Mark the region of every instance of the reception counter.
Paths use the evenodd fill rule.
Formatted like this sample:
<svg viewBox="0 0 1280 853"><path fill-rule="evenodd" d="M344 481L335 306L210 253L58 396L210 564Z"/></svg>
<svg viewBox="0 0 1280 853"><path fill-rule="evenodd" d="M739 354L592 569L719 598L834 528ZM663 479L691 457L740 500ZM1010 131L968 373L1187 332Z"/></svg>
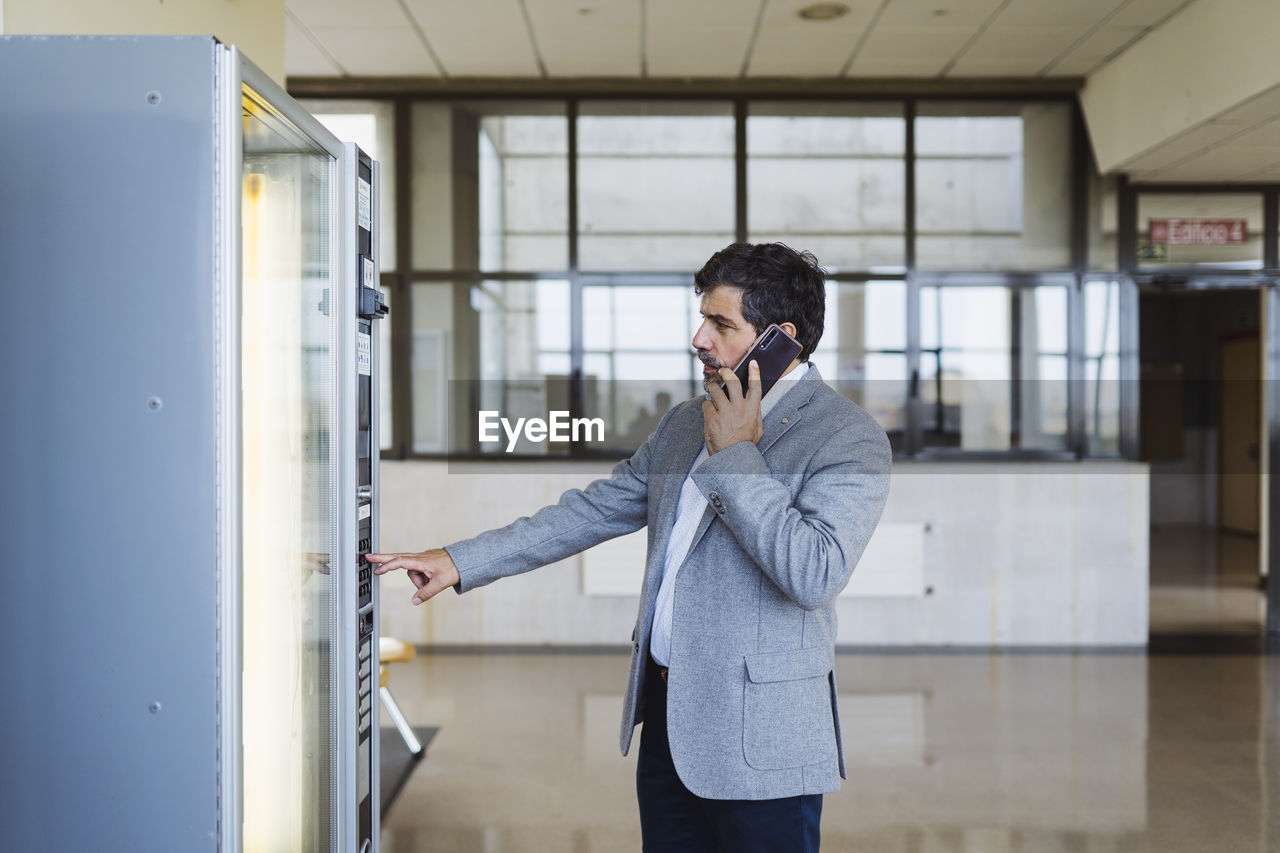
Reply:
<svg viewBox="0 0 1280 853"><path fill-rule="evenodd" d="M840 645L854 647L1132 647L1146 645L1148 616L1148 465L1124 461L1034 462L896 461L890 496L878 529L837 606ZM507 579L463 596L445 596L417 609L408 604L413 588L403 576L383 579L383 630L411 642L433 646L523 646L618 647L628 643L634 622L644 562L644 531L524 575ZM414 551L445 544L532 513L567 490L608 474L611 464L589 463L387 461L382 463L382 535L385 550Z"/></svg>

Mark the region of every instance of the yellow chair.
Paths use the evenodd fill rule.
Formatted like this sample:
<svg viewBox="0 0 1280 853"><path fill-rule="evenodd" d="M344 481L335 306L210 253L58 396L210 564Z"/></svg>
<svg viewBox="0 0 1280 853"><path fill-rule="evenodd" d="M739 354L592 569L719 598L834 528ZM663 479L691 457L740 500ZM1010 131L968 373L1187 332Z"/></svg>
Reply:
<svg viewBox="0 0 1280 853"><path fill-rule="evenodd" d="M412 661L416 653L413 646L401 640L384 636L379 638L379 674L380 698L384 707L412 755L418 756L422 751L422 746L395 701L388 687L389 673L386 664Z"/></svg>

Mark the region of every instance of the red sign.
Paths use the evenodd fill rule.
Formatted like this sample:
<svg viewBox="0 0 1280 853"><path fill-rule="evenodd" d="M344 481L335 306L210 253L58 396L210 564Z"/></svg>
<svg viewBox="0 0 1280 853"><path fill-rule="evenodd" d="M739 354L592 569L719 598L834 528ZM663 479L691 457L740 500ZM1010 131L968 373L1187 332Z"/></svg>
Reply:
<svg viewBox="0 0 1280 853"><path fill-rule="evenodd" d="M1149 219L1149 239L1152 244L1182 245L1241 245L1247 243L1247 219Z"/></svg>

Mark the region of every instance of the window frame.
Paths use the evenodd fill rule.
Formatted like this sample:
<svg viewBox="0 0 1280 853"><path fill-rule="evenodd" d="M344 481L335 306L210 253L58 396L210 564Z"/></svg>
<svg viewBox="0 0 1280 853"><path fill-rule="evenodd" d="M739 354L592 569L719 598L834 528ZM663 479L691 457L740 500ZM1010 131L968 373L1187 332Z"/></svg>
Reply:
<svg viewBox="0 0 1280 853"><path fill-rule="evenodd" d="M1280 279L1280 184L1133 184L1123 175L1116 178L1116 266L1098 270L1089 266L1090 191L1098 179L1076 93L1080 82L1044 81L1038 87L974 93L973 87L919 86L893 92L844 80L841 86L815 85L803 94L784 93L751 84L673 86L651 81L602 88L568 87L554 81L538 87L494 80L483 86L446 82L411 90L368 81L355 85L308 80L294 96L334 101L345 99L389 101L394 112L396 271L382 273L382 284L391 292L393 443L383 459L470 459L470 455L412 453L412 285L416 282L447 281L466 286L488 280L567 280L570 284L571 410L583 412L583 289L585 285L678 284L692 288L692 270L639 272L580 270L578 250L578 113L582 102L673 101L731 103L734 123L734 183L733 214L735 240L748 239L748 174L747 121L754 103L877 103L901 106L904 135L903 271L842 270L827 277L834 282L903 281L907 300L907 376L903 378L905 436L896 458L964 460L1078 460L1086 458L1136 458L1137 398L1137 287L1160 279L1204 279L1253 287L1266 286ZM412 176L413 145L411 111L418 102L458 102L472 105L483 102L561 105L567 126L568 269L540 272L468 269L413 269ZM964 103L1071 103L1073 127L1069 161L1070 205L1069 265L1061 269L969 272L962 270L919 270L916 261L916 105L941 101ZM1064 283L1068 298L1068 438L1066 451L1022 450L975 452L923 447L919 406L920 329L920 287L935 284L960 287L977 283L1020 288ZM1264 196L1262 270L1142 269L1136 262L1136 199L1139 192L1207 193L1248 192ZM1117 281L1120 291L1121 436L1118 454L1089 454L1084 401L1086 368L1083 285L1096 280ZM580 445L571 449L569 460L618 459L617 449L602 454ZM543 464L545 458L519 458Z"/></svg>

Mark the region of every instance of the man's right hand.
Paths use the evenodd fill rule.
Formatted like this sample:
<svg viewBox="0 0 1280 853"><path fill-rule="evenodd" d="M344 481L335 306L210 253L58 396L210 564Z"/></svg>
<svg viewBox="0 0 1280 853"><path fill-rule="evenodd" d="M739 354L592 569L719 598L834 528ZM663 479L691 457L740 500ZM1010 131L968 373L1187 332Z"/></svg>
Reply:
<svg viewBox="0 0 1280 853"><path fill-rule="evenodd" d="M415 606L424 602L443 590L456 585L460 579L460 575L452 559L444 549L438 548L416 553L390 554L369 554L365 556L369 562L379 564L373 574L381 575L396 569L406 570L410 578L418 589L411 601Z"/></svg>

